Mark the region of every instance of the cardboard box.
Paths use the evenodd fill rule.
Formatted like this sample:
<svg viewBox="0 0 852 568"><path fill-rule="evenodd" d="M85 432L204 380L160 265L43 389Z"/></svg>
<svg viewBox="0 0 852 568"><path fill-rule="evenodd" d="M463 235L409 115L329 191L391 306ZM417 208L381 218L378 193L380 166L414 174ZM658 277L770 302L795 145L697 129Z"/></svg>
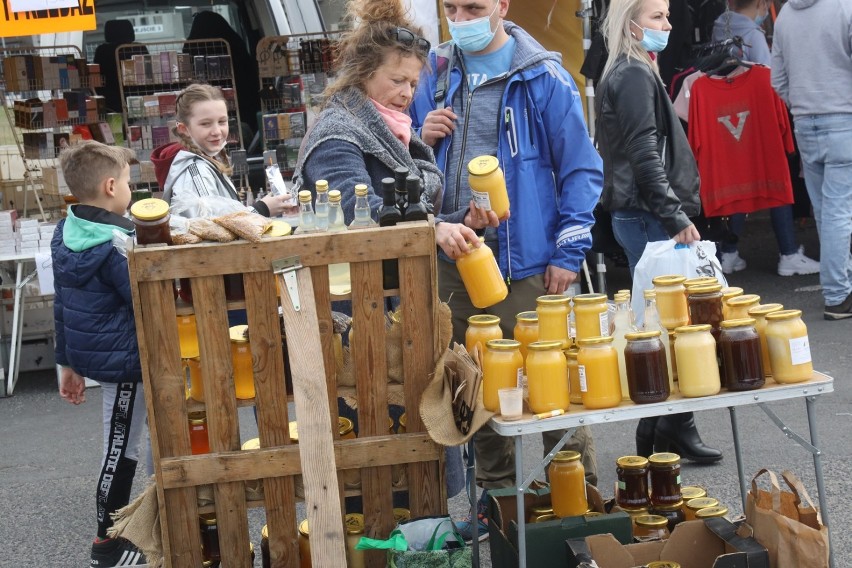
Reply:
<svg viewBox="0 0 852 568"><path fill-rule="evenodd" d="M601 568L639 568L650 562L663 560L677 562L684 568L769 568L768 552L754 538L741 536L737 532L737 526L722 517L715 519L688 521L678 525L668 540L637 543L624 545L609 534L592 535L585 538L568 540L565 544L570 559L566 566L576 567L587 553Z"/></svg>
<svg viewBox="0 0 852 568"><path fill-rule="evenodd" d="M565 539L612 532L621 543L632 542L632 524L628 514L620 512L607 515L570 517L548 522L526 524L527 565L531 567L538 566L565 566L569 557L565 544ZM494 568L515 568L519 566L516 490L511 488L488 491L489 503L487 512L492 563ZM550 487L527 489L524 496L524 517L528 518L530 512L533 507L550 504ZM595 487L587 484L587 495L592 511L603 513L603 500Z"/></svg>

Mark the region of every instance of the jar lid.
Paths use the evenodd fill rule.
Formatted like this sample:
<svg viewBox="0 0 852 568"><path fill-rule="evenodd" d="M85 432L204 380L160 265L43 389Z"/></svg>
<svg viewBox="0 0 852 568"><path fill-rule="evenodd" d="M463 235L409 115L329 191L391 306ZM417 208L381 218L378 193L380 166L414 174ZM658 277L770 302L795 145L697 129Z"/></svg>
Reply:
<svg viewBox="0 0 852 568"><path fill-rule="evenodd" d="M217 525L217 520L214 513L204 513L199 515L199 520L202 525L207 526L213 526Z"/></svg>
<svg viewBox="0 0 852 568"><path fill-rule="evenodd" d="M647 289L643 291L643 295L645 299L657 298L656 297L656 290L652 289Z"/></svg>
<svg viewBox="0 0 852 568"><path fill-rule="evenodd" d="M546 351L556 349L561 349L563 345L563 341L535 341L537 342L532 342L527 345L527 350L536 351Z"/></svg>
<svg viewBox="0 0 852 568"><path fill-rule="evenodd" d="M654 505L651 509L652 513L656 511L670 512L679 510L683 508L684 502L682 499L674 503L668 504L664 504Z"/></svg>
<svg viewBox="0 0 852 568"><path fill-rule="evenodd" d="M229 336L231 341L237 343L245 343L249 341L248 332L248 325L238 325L229 328Z"/></svg>
<svg viewBox="0 0 852 568"><path fill-rule="evenodd" d="M787 310L782 310L770 313L766 315L766 321L776 321L787 320L796 318L800 318L802 314L801 310L793 309Z"/></svg>
<svg viewBox="0 0 852 568"><path fill-rule="evenodd" d="M568 450L563 450L558 452L557 452L552 461L559 462L567 462L576 461L580 460L581 456L580 452Z"/></svg>
<svg viewBox="0 0 852 568"><path fill-rule="evenodd" d="M681 275L663 275L652 278L652 283L656 286L669 286L682 284L686 281L686 277Z"/></svg>
<svg viewBox="0 0 852 568"><path fill-rule="evenodd" d="M306 203L311 201L312 199L312 195L310 191L308 190L303 190L298 192L298 198L300 203Z"/></svg>
<svg viewBox="0 0 852 568"><path fill-rule="evenodd" d="M727 299L738 296L742 295L744 291L741 287L729 287L722 288L723 299Z"/></svg>
<svg viewBox="0 0 852 568"><path fill-rule="evenodd" d="M290 421L288 424L288 428L291 441L294 443L298 443L298 438L299 440L297 421Z"/></svg>
<svg viewBox="0 0 852 568"><path fill-rule="evenodd" d="M339 417L338 420L339 432L340 436L344 436L354 431L354 425L353 421L348 418L344 417Z"/></svg>
<svg viewBox="0 0 852 568"><path fill-rule="evenodd" d="M317 180L315 184L316 191L319 192L324 192L328 191L329 187L328 181L326 180Z"/></svg>
<svg viewBox="0 0 852 568"><path fill-rule="evenodd" d="M666 465L679 463L681 459L679 455L674 453L668 452L662 453L656 453L651 455L648 459L651 464L660 465ZM707 324L708 331L710 326Z"/></svg>
<svg viewBox="0 0 852 568"><path fill-rule="evenodd" d="M706 276L701 277L691 278L684 281L684 286L687 288L694 286L716 284L718 284L718 280L716 277Z"/></svg>
<svg viewBox="0 0 852 568"><path fill-rule="evenodd" d="M571 347L571 348L564 350L564 352L565 356L569 359L576 360L578 356L579 350L575 347Z"/></svg>
<svg viewBox="0 0 852 568"><path fill-rule="evenodd" d="M164 200L156 198L147 198L135 202L131 207L131 214L136 218L142 221L153 221L161 219L169 213L169 204Z"/></svg>
<svg viewBox="0 0 852 568"><path fill-rule="evenodd" d="M571 298L567 296L557 294L555 295L547 295L539 296L536 300L537 305L569 305Z"/></svg>
<svg viewBox="0 0 852 568"><path fill-rule="evenodd" d="M467 321L469 325L480 326L500 324L500 319L498 316L486 314L478 314L468 317Z"/></svg>
<svg viewBox="0 0 852 568"><path fill-rule="evenodd" d="M699 510L695 512L696 519L703 519L720 517L724 517L728 515L728 511L727 507L721 506L717 506L715 507L710 507L704 508Z"/></svg>
<svg viewBox="0 0 852 568"><path fill-rule="evenodd" d="M643 515L647 515L649 508L647 507L629 508L631 507L620 507L624 512L628 513L631 517L635 518L635 517Z"/></svg>
<svg viewBox="0 0 852 568"><path fill-rule="evenodd" d="M261 537L267 539L268 539L268 525L264 525L261 530Z"/></svg>
<svg viewBox="0 0 852 568"><path fill-rule="evenodd" d="M572 298L575 304L601 304L606 303L607 297L605 294L593 294L584 294L576 295Z"/></svg>
<svg viewBox="0 0 852 568"><path fill-rule="evenodd" d="M683 486L681 489L681 494L683 499L688 502L690 500L696 498L706 497L706 491L703 487L697 486Z"/></svg>
<svg viewBox="0 0 852 568"><path fill-rule="evenodd" d="M486 346L489 350L498 351L510 351L515 350L520 348L521 344L518 340L504 339L494 339L486 342Z"/></svg>
<svg viewBox="0 0 852 568"><path fill-rule="evenodd" d="M406 508L394 508L393 513L394 519L397 524L404 521L410 520L411 516L410 510Z"/></svg>
<svg viewBox="0 0 852 568"><path fill-rule="evenodd" d="M260 449L260 443L259 436L248 440L241 445L241 450L255 450Z"/></svg>
<svg viewBox="0 0 852 568"><path fill-rule="evenodd" d="M531 322L538 322L538 316L537 312L533 311L524 311L526 312L521 312L516 315L516 321Z"/></svg>
<svg viewBox="0 0 852 568"><path fill-rule="evenodd" d="M193 425L197 425L206 423L206 411L200 410L202 411L193 411L188 413L188 417L189 423Z"/></svg>
<svg viewBox="0 0 852 568"><path fill-rule="evenodd" d="M269 225L269 227L264 233L265 236L272 237L277 237L286 236L290 234L293 228L287 222L279 220L272 220Z"/></svg>
<svg viewBox="0 0 852 568"><path fill-rule="evenodd" d="M634 523L639 526L648 527L665 527L668 525L668 521L665 517L657 515L641 515L634 518Z"/></svg>
<svg viewBox="0 0 852 568"><path fill-rule="evenodd" d="M625 333L625 339L629 341L645 340L650 339L657 338L661 336L661 330L651 330L647 331Z"/></svg>
<svg viewBox="0 0 852 568"><path fill-rule="evenodd" d="M531 507L530 511L533 514L543 515L544 514L552 514L553 510L552 505L541 505L539 506Z"/></svg>
<svg viewBox="0 0 852 568"><path fill-rule="evenodd" d="M646 564L647 568L681 568L681 565L679 563L672 561L653 561Z"/></svg>
<svg viewBox="0 0 852 568"><path fill-rule="evenodd" d="M616 294L625 294L629 297L631 294L631 290L627 289L621 289L617 291Z"/></svg>
<svg viewBox="0 0 852 568"><path fill-rule="evenodd" d="M496 157L489 155L482 155L471 160L468 164L468 173L475 176L484 176L492 173L498 168L499 163Z"/></svg>
<svg viewBox="0 0 852 568"><path fill-rule="evenodd" d="M710 507L716 507L719 505L719 501L717 499L710 497L704 497L700 498L694 498L690 500L686 501L686 507L694 511Z"/></svg>
<svg viewBox="0 0 852 568"><path fill-rule="evenodd" d="M630 302L630 295L629 293L617 292L614 296L613 301L616 303Z"/></svg>
<svg viewBox="0 0 852 568"><path fill-rule="evenodd" d="M717 293L721 292L722 286L719 284L714 284L698 284L687 287L686 290L687 295L691 295L708 294Z"/></svg>
<svg viewBox="0 0 852 568"><path fill-rule="evenodd" d="M736 327L754 326L755 322L755 318L737 318L739 319L726 320L722 321L720 325L722 329L728 329Z"/></svg>
<svg viewBox="0 0 852 568"><path fill-rule="evenodd" d="M783 305L779 303L771 303L767 304L762 304L749 309L748 312L749 316L757 316L764 315L774 312L778 311L783 310Z"/></svg>
<svg viewBox="0 0 852 568"><path fill-rule="evenodd" d="M708 324L695 324L691 325L687 325L678 327L674 331L679 334L694 332L705 332L711 330L711 326Z"/></svg>
<svg viewBox="0 0 852 568"><path fill-rule="evenodd" d="M335 189L336 190L330 190L328 195L330 203L331 202L339 202L341 199L341 195L340 191Z"/></svg>
<svg viewBox="0 0 852 568"><path fill-rule="evenodd" d="M356 184L354 188L355 195L358 196L366 196L368 192L368 186L365 184Z"/></svg>
<svg viewBox="0 0 852 568"><path fill-rule="evenodd" d="M533 522L537 523L541 523L548 522L562 519L556 515L552 513L547 514L542 514Z"/></svg>
<svg viewBox="0 0 852 568"><path fill-rule="evenodd" d="M350 513L345 515L345 526L347 534L352 535L363 534L365 529L365 524L364 515L360 513Z"/></svg>
<svg viewBox="0 0 852 568"><path fill-rule="evenodd" d="M759 304L760 300L760 296L753 294L746 294L728 299L727 302L729 307L736 306L750 306Z"/></svg>
<svg viewBox="0 0 852 568"><path fill-rule="evenodd" d="M626 469L640 469L648 466L649 462L647 458L640 456L624 456L617 459L616 462L617 466Z"/></svg>
<svg viewBox="0 0 852 568"><path fill-rule="evenodd" d="M309 537L309 531L308 520L306 519L300 523L298 527L298 531L301 535L305 537Z"/></svg>
<svg viewBox="0 0 852 568"><path fill-rule="evenodd" d="M613 342L614 338L613 336L600 336L596 337L585 338L578 340L578 345L583 346L602 345L609 344Z"/></svg>
<svg viewBox="0 0 852 568"><path fill-rule="evenodd" d="M202 563L202 568L210 568L213 566L214 562L213 560L204 560Z"/></svg>

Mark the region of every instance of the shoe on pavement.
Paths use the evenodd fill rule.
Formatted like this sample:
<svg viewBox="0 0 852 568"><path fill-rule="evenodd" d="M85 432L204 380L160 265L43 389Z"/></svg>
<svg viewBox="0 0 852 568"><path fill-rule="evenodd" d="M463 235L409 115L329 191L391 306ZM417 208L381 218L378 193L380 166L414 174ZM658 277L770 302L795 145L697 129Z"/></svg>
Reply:
<svg viewBox="0 0 852 568"><path fill-rule="evenodd" d="M802 275L815 274L820 272L820 263L804 255L804 247L800 246L796 253L789 255L781 255L780 258L777 271L780 276Z"/></svg>
<svg viewBox="0 0 852 568"><path fill-rule="evenodd" d="M487 490L484 490L481 495L477 503L477 518L475 523L469 514L462 520L455 523L458 532L465 542L469 544L473 542L474 534L476 539L481 542L487 539L489 535L488 528L488 521L486 516L487 496Z"/></svg>
<svg viewBox="0 0 852 568"><path fill-rule="evenodd" d="M113 539L97 540L92 544L90 564L90 568L105 568L147 565L147 560L143 553L128 540L120 538L111 538Z"/></svg>
<svg viewBox="0 0 852 568"><path fill-rule="evenodd" d="M826 305L824 311L824 318L827 320L835 320L844 319L852 317L852 292L847 297L841 304L834 306L830 306Z"/></svg>
<svg viewBox="0 0 852 568"><path fill-rule="evenodd" d="M734 272L744 270L747 265L745 260L739 256L738 250L730 253L723 252L721 255L721 266L724 274L730 274Z"/></svg>

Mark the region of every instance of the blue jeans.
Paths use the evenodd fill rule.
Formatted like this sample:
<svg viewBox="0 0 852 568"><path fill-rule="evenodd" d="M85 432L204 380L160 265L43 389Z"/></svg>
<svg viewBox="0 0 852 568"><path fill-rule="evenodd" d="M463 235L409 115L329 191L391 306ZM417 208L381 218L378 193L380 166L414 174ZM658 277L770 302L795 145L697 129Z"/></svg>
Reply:
<svg viewBox="0 0 852 568"><path fill-rule="evenodd" d="M820 277L825 304L831 306L841 304L852 291L852 259L850 255L850 240L852 233L852 113L802 116L795 118L795 132L804 166L804 177L812 204L821 246L820 261Z"/></svg>
<svg viewBox="0 0 852 568"><path fill-rule="evenodd" d="M769 209L771 223L775 234L780 254L785 255L791 255L797 252L798 244L795 235L792 205L785 205ZM747 214L739 213L730 216L730 231L739 238L742 234ZM724 253L737 252L737 244L723 242L719 250Z"/></svg>
<svg viewBox="0 0 852 568"><path fill-rule="evenodd" d="M653 214L644 210L632 209L622 209L611 212L613 232L616 239L626 253L632 278L636 266L648 242L663 241L671 238L657 217Z"/></svg>

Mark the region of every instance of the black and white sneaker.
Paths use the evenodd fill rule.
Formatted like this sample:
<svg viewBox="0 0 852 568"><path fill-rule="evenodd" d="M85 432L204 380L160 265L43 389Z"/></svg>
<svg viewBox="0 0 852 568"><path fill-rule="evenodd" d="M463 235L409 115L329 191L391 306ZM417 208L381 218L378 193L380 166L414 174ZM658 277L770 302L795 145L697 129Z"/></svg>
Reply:
<svg viewBox="0 0 852 568"><path fill-rule="evenodd" d="M90 568L107 568L146 565L147 561L143 553L128 540L119 538L96 541L92 543L92 547L90 563Z"/></svg>
<svg viewBox="0 0 852 568"><path fill-rule="evenodd" d="M852 318L852 294L851 292L841 304L834 306L830 306L826 305L824 309L824 319L829 320L836 320Z"/></svg>

